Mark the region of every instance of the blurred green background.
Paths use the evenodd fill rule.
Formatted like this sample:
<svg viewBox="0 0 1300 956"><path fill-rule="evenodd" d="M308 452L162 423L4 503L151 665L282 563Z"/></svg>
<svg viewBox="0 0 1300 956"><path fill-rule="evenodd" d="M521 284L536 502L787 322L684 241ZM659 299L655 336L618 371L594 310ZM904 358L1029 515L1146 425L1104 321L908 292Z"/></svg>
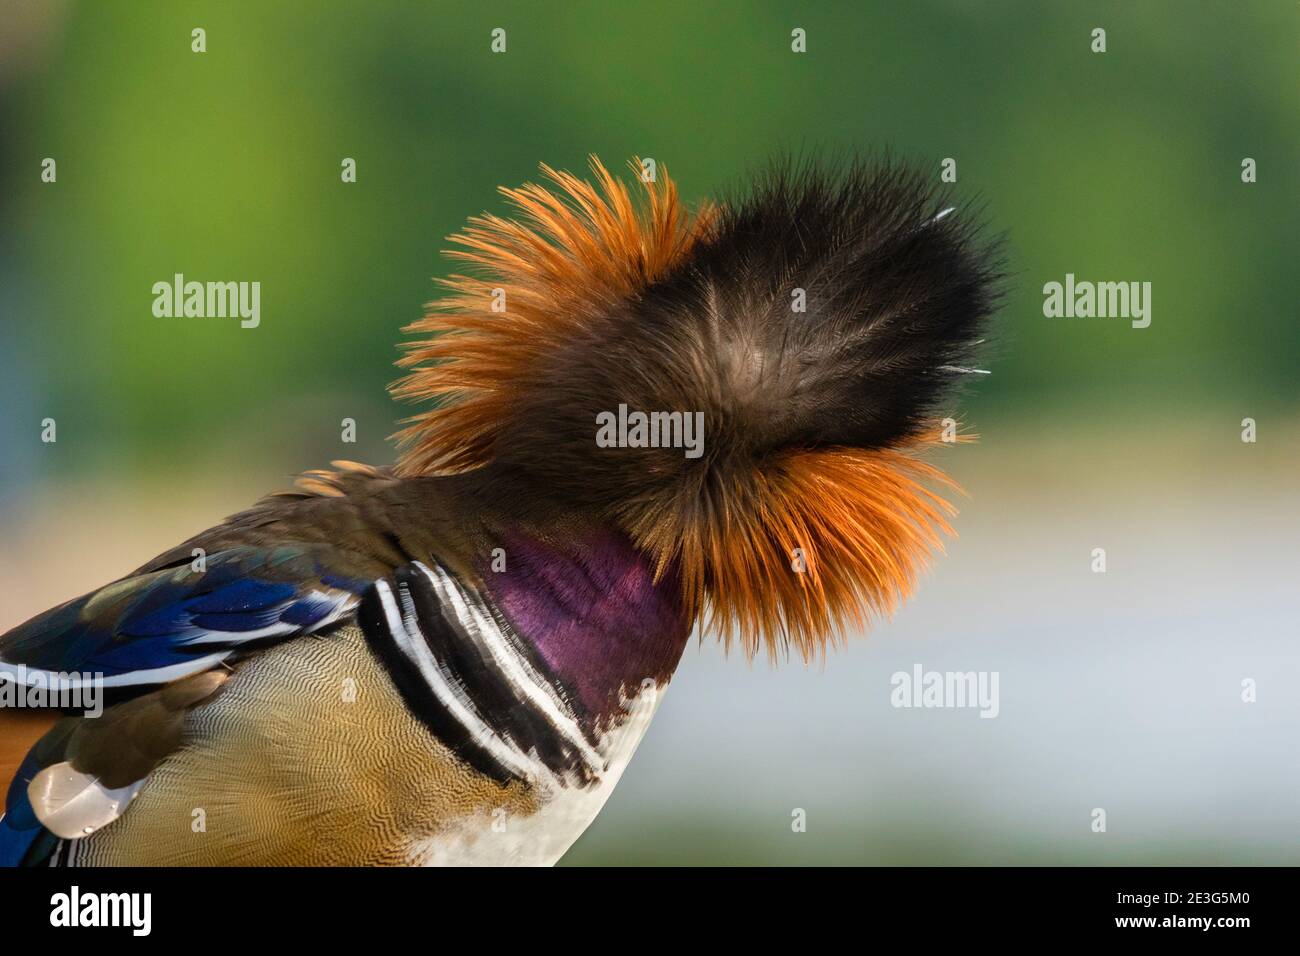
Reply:
<svg viewBox="0 0 1300 956"><path fill-rule="evenodd" d="M996 745L966 739L986 726L910 728L910 744L884 745L878 682L892 669L951 652L962 669L988 663L1047 682L1095 654L1079 620L1098 609L1085 555L1108 534L1144 555L1118 564L1130 587L1090 637L1128 648L1132 636L1172 642L1145 660L1162 675L1174 660L1235 684L1250 660L1293 674L1295 514L1300 118L1296 55L1300 8L1290 1L1207 3L787 3L27 2L0 0L0 596L3 627L119 574L303 470L339 456L384 462L398 409L385 395L401 326L417 317L447 266L438 253L468 214L504 208L494 188L535 178L539 161L580 171L593 151L612 166L638 154L666 165L692 202L737 184L774 152L891 150L936 173L944 157L957 159L956 191L1008 234L1011 278L994 351L962 414L986 440L947 464L973 495L960 547L895 624L828 664L821 683L693 650L642 755L606 813L570 856L576 862L823 862L1190 861L1298 858L1300 816L1278 803L1270 814L1176 773L1138 784L1087 731L1090 711L1060 748L1137 787L1133 797L1159 821L1176 793L1196 793L1185 827L1147 829L1115 855L1064 821L1101 800L1079 782L1078 805L1053 816L1043 753L1053 727L1072 726L1057 699L982 724L1024 728ZM1081 279L1152 282L1152 324L1043 318L1041 286L1070 272ZM155 319L150 286L179 272L194 280L260 280L262 325L245 331L234 319ZM1138 732L1162 753L1184 725L1177 705L1140 716L1120 705L1100 736ZM813 801L777 784L802 781L838 823L790 843L789 808ZM1260 747L1260 787L1296 787L1295 749ZM942 738L960 754L992 746L982 772L917 761ZM1259 718L1279 747L1297 716L1294 707ZM1223 754L1243 752L1227 717L1214 723ZM1011 778L1041 818L998 795ZM1217 557L1189 569L1178 562L1213 541ZM1095 676L1101 698L1127 687L1104 669ZM1261 422L1257 447L1238 440L1244 416ZM357 445L340 443L342 418L357 420ZM58 183L40 182L42 158L57 159ZM58 443L39 441L44 417L58 420ZM492 28L507 29L507 53L489 51ZM790 52L792 28L807 30L807 54ZM951 637L917 652L907 634ZM1258 183L1241 182L1242 158L1258 161ZM342 158L356 158L357 183L340 182ZM1090 51L1092 28L1107 29L1107 53ZM192 28L206 29L207 53L191 53ZM803 746L798 719L823 747ZM1220 658L1227 641L1247 662ZM860 736L885 750L855 751Z"/></svg>

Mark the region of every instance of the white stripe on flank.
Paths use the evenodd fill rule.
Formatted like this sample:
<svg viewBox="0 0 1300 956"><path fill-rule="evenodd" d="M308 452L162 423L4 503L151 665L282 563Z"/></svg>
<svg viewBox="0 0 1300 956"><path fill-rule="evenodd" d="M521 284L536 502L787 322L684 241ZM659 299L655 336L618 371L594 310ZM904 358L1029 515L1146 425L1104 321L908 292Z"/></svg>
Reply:
<svg viewBox="0 0 1300 956"><path fill-rule="evenodd" d="M285 635L298 632L312 633L333 622L353 608L357 602L356 596L350 592L339 591L325 592L314 589L305 595L297 596L283 603L273 610L278 613L293 604L305 599L314 598L332 601L333 605L330 611L314 624L305 629L298 625L278 621L260 629L249 631L222 631L209 628L194 630L196 636L188 637L179 642L188 645L223 642L244 642L272 636Z"/></svg>
<svg viewBox="0 0 1300 956"><path fill-rule="evenodd" d="M380 579L375 584L390 634L398 648L419 670L426 683L451 714L492 757L516 775L527 778L536 778L537 768L526 765L524 757L511 747L484 722L454 689L429 650L420 632L412 609L404 616L399 610L387 581Z"/></svg>
<svg viewBox="0 0 1300 956"><path fill-rule="evenodd" d="M302 629L297 625L278 622L258 629L243 631L223 631L206 628L194 628L177 636L177 644L181 646L190 646L208 643L219 643L248 642L268 637L284 635L297 632Z"/></svg>
<svg viewBox="0 0 1300 956"><path fill-rule="evenodd" d="M509 825L500 831L493 830L487 810L450 821L438 832L414 845L409 862L424 865L553 865L589 825L611 793L643 735L659 702L665 694L662 686L652 690L643 690L633 699L624 698L625 717L602 733L599 749L607 756L608 768L593 786L585 788L558 788L532 815L511 816Z"/></svg>
<svg viewBox="0 0 1300 956"><path fill-rule="evenodd" d="M422 562L416 561L414 566L428 578L444 607L449 607L454 613L463 630L470 634L475 641L490 654L512 686L536 706L560 734L579 751L592 770L599 772L604 769L604 761L587 740L578 726L574 716L545 681L502 633L495 620L481 610L472 597L467 598L460 587L440 565L436 564L432 570Z"/></svg>
<svg viewBox="0 0 1300 956"><path fill-rule="evenodd" d="M35 681L35 675L42 675L43 686L73 689L85 687L88 682L82 678L89 677L95 686L110 687L163 683L206 670L228 657L231 651L223 651L173 665L105 677L95 672L59 672L0 661L0 683L8 681L30 687ZM64 683L60 676L70 678Z"/></svg>

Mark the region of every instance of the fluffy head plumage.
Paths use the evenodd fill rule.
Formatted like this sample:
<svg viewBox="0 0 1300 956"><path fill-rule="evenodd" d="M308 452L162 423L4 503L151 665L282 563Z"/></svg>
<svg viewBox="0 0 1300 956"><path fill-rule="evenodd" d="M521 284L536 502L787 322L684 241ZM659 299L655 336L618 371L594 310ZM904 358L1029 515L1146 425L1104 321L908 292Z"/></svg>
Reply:
<svg viewBox="0 0 1300 956"><path fill-rule="evenodd" d="M921 176L895 163L856 163L837 174L789 163L773 167L740 198L686 212L663 168L639 201L593 157L597 186L542 166L554 189L531 185L501 191L522 212L522 222L483 215L472 220L451 255L481 271L442 280L449 293L407 330L426 334L398 364L411 370L393 389L397 397L436 400L398 435L405 450L398 469L407 475L488 468L526 484L520 491L618 525L665 571L676 573L691 611L708 609L710 626L728 642L736 636L747 652L792 648L807 659L849 626L894 609L949 526L952 507L924 484L952 484L915 452L940 438L934 416L967 362L996 299L997 249L981 243L972 217L949 214L944 197ZM702 456L687 459L680 448L597 446L597 416L623 406L646 412L703 412Z"/></svg>

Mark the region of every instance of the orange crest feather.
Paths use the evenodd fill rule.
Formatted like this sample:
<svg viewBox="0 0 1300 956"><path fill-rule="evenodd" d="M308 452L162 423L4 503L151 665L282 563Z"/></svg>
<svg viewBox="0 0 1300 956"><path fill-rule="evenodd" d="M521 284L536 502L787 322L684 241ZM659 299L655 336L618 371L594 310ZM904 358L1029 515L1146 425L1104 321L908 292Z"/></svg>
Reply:
<svg viewBox="0 0 1300 956"><path fill-rule="evenodd" d="M428 304L429 313L402 331L432 335L414 344L397 365L415 370L393 386L392 393L398 399L436 399L441 405L410 419L395 437L405 450L398 471L405 474L468 470L489 463L497 424L511 413L521 372L593 310L608 307L647 287L684 259L709 228L715 211L707 205L690 214L680 204L675 184L661 167L654 181L644 181L645 202L638 208L625 183L614 178L594 155L590 164L600 188L542 163L542 172L559 187L559 194L534 184L498 189L523 214L523 223L488 214L471 218L469 227L448 239L465 249L445 251L447 257L482 268L487 278L454 274L438 282L451 294ZM504 295L504 310L492 308Z"/></svg>
<svg viewBox="0 0 1300 956"><path fill-rule="evenodd" d="M788 450L728 479L721 488L702 477L623 503L612 517L655 562L659 575L675 567L691 613L708 612L707 628L752 656L765 643L770 654L792 649L806 661L840 639L845 627L864 628L873 616L888 615L905 599L932 552L940 549L955 508L921 483L928 482L959 490L943 473L900 448ZM590 161L598 187L542 165L556 192L533 184L499 190L521 212L521 221L481 215L449 240L462 248L447 255L482 270L482 278L456 274L439 281L449 292L405 331L425 334L397 364L411 371L392 388L400 399L434 399L436 406L410 419L396 437L404 448L399 474L457 473L484 467L494 460L494 444L526 385L525 372L578 325L641 293L684 261L711 233L718 210L706 205L689 214L663 169L638 204L594 156ZM492 308L504 293L504 310Z"/></svg>

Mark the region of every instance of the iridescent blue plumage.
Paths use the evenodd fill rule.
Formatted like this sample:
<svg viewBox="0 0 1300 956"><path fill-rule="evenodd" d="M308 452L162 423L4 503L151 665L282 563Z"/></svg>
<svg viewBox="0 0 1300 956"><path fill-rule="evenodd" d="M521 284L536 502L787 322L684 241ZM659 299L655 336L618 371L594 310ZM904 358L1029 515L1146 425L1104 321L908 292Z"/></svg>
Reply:
<svg viewBox="0 0 1300 956"><path fill-rule="evenodd" d="M99 675L109 686L145 685L187 674L187 665L211 666L210 657L251 642L282 639L323 627L352 605L364 582L356 582L357 590L337 587L339 577L326 571L323 548L277 548L270 551L245 547L218 552L191 563L130 577L42 614L0 638L0 677L21 680L19 669Z"/></svg>
<svg viewBox="0 0 1300 956"><path fill-rule="evenodd" d="M326 567L331 558L337 564L340 554L320 546L234 547L203 556L200 560L137 573L49 611L0 636L0 682L54 687L55 674L70 689L92 679L126 697L211 667L238 650L316 632L348 613L369 581ZM27 793L28 783L44 768L65 758L66 736L57 727L27 754L9 788L0 825L0 866L45 859L58 842L37 819Z"/></svg>
<svg viewBox="0 0 1300 956"><path fill-rule="evenodd" d="M44 739L28 753L11 782L6 795L3 817L0 817L0 867L14 867L46 857L58 841L38 820L28 797L27 787L30 780L51 761L51 754L63 740L57 729L50 736Z"/></svg>

